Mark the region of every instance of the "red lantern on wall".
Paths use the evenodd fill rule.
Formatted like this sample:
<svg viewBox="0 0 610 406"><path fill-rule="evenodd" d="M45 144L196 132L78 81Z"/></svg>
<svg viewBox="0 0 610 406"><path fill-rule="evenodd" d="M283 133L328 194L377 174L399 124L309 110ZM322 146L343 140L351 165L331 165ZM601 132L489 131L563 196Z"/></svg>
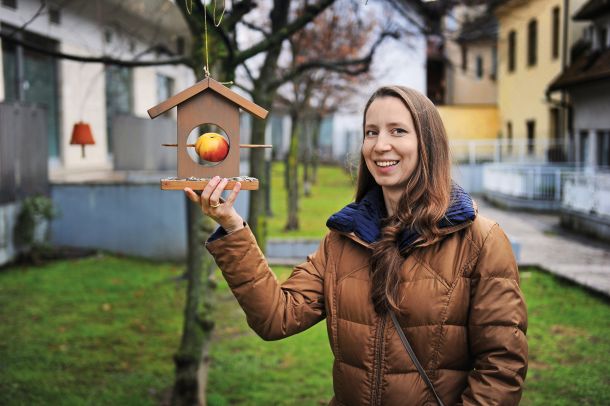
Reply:
<svg viewBox="0 0 610 406"><path fill-rule="evenodd" d="M82 157L85 158L85 145L94 145L95 143L90 126L89 124L81 121L74 125L71 138L70 145L81 145L82 151Z"/></svg>

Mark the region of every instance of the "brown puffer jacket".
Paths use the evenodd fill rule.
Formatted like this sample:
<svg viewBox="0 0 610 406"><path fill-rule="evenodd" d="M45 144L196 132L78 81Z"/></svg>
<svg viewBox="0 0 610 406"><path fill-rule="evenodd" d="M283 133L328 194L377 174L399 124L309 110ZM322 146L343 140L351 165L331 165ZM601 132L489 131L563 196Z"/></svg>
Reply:
<svg viewBox="0 0 610 406"><path fill-rule="evenodd" d="M416 249L405 261L402 274L404 299L398 319L404 331L445 405L518 405L527 368L526 307L519 286L519 276L509 241L498 225L478 215L475 220L446 229L447 236L436 244ZM435 401L405 350L389 317L378 317L370 301L369 244L353 233L344 233L331 230L322 241L317 251L304 263L296 267L288 280L280 284L270 269L250 230L247 227L206 244L246 314L249 325L265 340L281 339L304 330L326 318L329 338L334 356L333 381L335 395L330 405L436 405Z"/></svg>

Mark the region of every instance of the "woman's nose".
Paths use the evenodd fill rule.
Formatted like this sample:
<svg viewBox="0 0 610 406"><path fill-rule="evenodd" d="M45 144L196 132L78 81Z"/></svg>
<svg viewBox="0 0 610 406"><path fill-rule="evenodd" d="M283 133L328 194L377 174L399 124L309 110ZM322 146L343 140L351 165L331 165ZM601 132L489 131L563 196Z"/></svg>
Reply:
<svg viewBox="0 0 610 406"><path fill-rule="evenodd" d="M392 147L390 141L386 135L382 133L380 133L377 137L374 147L375 152L385 152L390 151Z"/></svg>

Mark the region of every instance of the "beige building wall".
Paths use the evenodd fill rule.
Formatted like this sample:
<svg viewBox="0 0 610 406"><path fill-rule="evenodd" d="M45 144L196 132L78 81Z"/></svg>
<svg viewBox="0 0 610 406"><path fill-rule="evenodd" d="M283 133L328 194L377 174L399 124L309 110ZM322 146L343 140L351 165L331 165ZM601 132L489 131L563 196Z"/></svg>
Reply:
<svg viewBox="0 0 610 406"><path fill-rule="evenodd" d="M449 140L454 141L458 140L462 141L467 140L493 139L497 138L500 127L499 113L496 105L446 105L437 107L445 126Z"/></svg>
<svg viewBox="0 0 610 406"><path fill-rule="evenodd" d="M466 70L462 69L462 50L460 44L453 41L448 41L447 46L447 55L451 62L453 68L450 72L451 79L450 86L448 86L449 94L448 100L450 104L497 104L497 83L496 78L493 74L493 50L496 44L491 41L481 41L468 43L465 45L467 50L466 55L467 59ZM482 75L478 78L477 71L477 59L479 56L482 60Z"/></svg>
<svg viewBox="0 0 610 406"><path fill-rule="evenodd" d="M497 14L499 26L498 51L499 60L498 69L498 100L503 138L507 137L508 122L512 124L512 136L514 140L527 139L527 121L535 122L535 142L549 140L551 133L551 109L553 105L546 100L545 91L550 82L561 72L562 64L564 22L564 0L513 0L498 9ZM584 4L587 0L569 0L569 19L568 54L572 44L582 35L582 29L586 24L571 22L571 15ZM527 66L527 53L528 25L533 18L537 20L537 63L533 66ZM556 59L552 57L552 9L558 6L560 10L559 45L559 55ZM515 52L516 62L514 71L508 72L508 44L509 32L516 31L516 45Z"/></svg>

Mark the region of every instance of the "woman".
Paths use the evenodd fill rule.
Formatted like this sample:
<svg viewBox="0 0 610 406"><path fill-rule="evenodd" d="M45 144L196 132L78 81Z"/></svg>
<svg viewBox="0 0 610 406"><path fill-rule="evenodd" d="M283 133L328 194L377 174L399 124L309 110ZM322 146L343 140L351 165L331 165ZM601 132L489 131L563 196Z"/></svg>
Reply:
<svg viewBox="0 0 610 406"><path fill-rule="evenodd" d="M185 190L190 199L200 204L203 211L222 226L206 244L246 314L249 325L265 340L284 338L304 330L326 318L331 347L334 354L332 405L435 405L437 401L405 349L391 318L395 313L399 324L444 405L518 405L527 368L526 308L519 286L519 275L509 241L497 224L475 213L471 198L458 186L451 182L448 143L443 125L435 106L423 95L411 89L393 86L380 88L372 95L365 108L361 157L355 201L329 218L327 225L330 230L315 253L303 264L296 267L288 280L280 285L270 270L250 230L232 207L240 187L236 186L225 203L219 199L227 180L213 179L199 197L189 189Z"/></svg>

